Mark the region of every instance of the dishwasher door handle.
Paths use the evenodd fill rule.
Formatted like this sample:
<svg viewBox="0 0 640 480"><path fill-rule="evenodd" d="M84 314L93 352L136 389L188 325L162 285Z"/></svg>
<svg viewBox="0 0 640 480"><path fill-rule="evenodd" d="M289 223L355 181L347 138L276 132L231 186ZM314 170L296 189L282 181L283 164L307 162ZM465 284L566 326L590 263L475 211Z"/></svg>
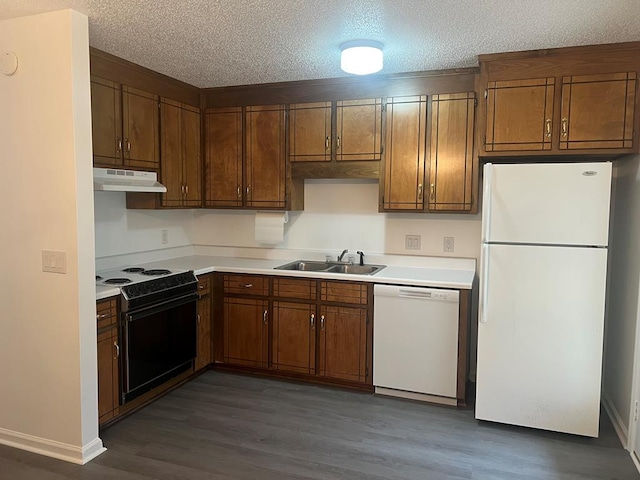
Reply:
<svg viewBox="0 0 640 480"><path fill-rule="evenodd" d="M406 289L402 288L398 290L398 296L401 297L421 298L428 299L432 299L432 291L430 290Z"/></svg>

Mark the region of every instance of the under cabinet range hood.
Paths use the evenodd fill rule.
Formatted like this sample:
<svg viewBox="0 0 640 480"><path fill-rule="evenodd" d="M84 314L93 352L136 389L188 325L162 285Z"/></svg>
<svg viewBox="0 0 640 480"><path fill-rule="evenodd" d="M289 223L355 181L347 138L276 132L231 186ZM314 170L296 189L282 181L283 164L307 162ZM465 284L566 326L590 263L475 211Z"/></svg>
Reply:
<svg viewBox="0 0 640 480"><path fill-rule="evenodd" d="M157 181L157 174L154 172L148 172L106 168L93 168L94 180L94 191L142 192L166 192L167 188Z"/></svg>

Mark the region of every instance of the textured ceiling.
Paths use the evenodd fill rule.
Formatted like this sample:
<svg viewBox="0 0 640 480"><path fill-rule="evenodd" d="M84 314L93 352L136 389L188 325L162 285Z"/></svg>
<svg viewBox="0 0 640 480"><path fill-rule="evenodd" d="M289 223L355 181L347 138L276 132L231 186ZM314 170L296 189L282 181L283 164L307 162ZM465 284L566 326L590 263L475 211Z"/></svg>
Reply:
<svg viewBox="0 0 640 480"><path fill-rule="evenodd" d="M388 73L476 66L478 54L554 47L640 40L640 0L263 0L0 0L0 20L64 8L72 8L89 15L90 45L199 87L211 87L345 76L339 69L340 43L360 38L381 41L385 46L385 65L382 73Z"/></svg>

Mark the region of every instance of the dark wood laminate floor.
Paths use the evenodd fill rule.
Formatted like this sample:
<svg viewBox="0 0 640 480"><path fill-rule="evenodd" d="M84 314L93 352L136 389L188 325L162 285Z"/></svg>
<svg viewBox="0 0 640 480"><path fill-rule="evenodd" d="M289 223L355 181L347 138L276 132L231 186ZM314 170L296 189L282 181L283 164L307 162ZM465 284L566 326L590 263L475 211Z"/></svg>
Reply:
<svg viewBox="0 0 640 480"><path fill-rule="evenodd" d="M512 480L553 479L563 480L608 479L613 480L640 479L629 455L621 446L607 418L603 414L600 439L591 439L474 421L472 409L460 410L334 389L214 372L208 372L105 431L101 437L109 450L83 467L10 448L0 446L0 478L15 480L94 480L281 479L390 479L451 480L455 479Z"/></svg>

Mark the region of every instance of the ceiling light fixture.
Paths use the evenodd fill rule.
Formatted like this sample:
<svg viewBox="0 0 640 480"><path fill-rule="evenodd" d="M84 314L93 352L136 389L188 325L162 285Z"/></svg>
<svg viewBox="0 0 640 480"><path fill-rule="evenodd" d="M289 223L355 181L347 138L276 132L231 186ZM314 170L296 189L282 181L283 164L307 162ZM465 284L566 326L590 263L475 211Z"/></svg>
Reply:
<svg viewBox="0 0 640 480"><path fill-rule="evenodd" d="M359 75L364 75L374 73L380 71L383 67L383 46L380 42L364 40L356 40L343 43L341 46L341 68L344 72Z"/></svg>

